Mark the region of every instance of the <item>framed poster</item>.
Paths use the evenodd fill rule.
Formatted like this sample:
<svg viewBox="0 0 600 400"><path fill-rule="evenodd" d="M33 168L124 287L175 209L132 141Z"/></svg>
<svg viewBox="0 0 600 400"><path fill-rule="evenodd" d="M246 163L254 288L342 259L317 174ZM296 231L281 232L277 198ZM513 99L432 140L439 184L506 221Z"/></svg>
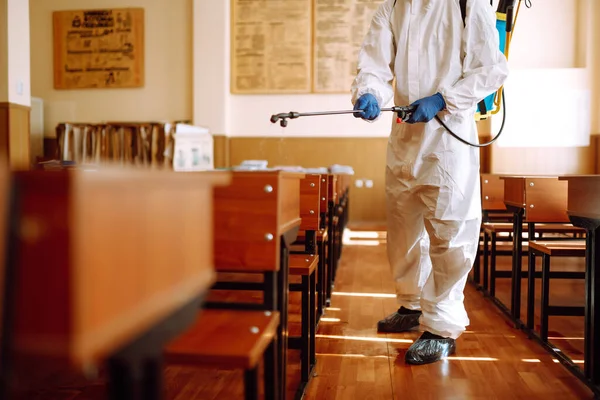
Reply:
<svg viewBox="0 0 600 400"><path fill-rule="evenodd" d="M312 78L311 74L312 52L311 21L312 13L311 4L312 0L231 0L231 92L237 94L263 94L310 93Z"/></svg>
<svg viewBox="0 0 600 400"><path fill-rule="evenodd" d="M121 9L107 9L60 11L53 13L54 49L54 89L122 88L144 87L144 10L140 8L123 8Z"/></svg>

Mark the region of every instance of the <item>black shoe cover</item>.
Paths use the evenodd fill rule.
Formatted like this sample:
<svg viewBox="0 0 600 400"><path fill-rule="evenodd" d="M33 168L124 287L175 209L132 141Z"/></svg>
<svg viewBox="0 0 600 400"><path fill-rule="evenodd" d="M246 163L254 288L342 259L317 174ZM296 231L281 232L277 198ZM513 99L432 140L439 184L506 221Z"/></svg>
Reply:
<svg viewBox="0 0 600 400"><path fill-rule="evenodd" d="M456 347L454 339L441 337L425 331L420 338L414 343L411 346L407 352L405 358L406 364L420 365L432 363L454 354Z"/></svg>
<svg viewBox="0 0 600 400"><path fill-rule="evenodd" d="M413 311L402 308L394 313L379 321L377 326L378 332L389 333L399 333L411 331L419 326L419 319L422 314L420 311Z"/></svg>

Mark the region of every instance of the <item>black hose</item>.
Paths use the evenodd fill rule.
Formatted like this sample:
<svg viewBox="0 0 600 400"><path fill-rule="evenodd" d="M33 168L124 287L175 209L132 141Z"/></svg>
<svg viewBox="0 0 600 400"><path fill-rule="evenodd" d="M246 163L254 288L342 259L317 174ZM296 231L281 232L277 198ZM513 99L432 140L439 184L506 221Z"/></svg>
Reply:
<svg viewBox="0 0 600 400"><path fill-rule="evenodd" d="M480 148L489 146L495 142L499 138L503 131L505 125L506 117L506 107L505 100L504 89L502 90L503 114L502 123L499 131L493 139L487 143L479 144L470 143L457 135L436 115L436 119L448 132L452 136L464 144L474 147Z"/></svg>

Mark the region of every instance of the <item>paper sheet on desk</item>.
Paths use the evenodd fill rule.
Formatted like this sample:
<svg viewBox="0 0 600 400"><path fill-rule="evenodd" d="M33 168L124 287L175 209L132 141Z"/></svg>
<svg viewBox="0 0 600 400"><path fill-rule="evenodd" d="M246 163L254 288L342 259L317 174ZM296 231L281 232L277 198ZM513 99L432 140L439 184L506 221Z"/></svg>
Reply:
<svg viewBox="0 0 600 400"><path fill-rule="evenodd" d="M175 171L202 171L214 169L214 155L213 138L208 129L201 127L182 124L175 125L175 132L174 136L175 142L175 146L173 160L173 166Z"/></svg>

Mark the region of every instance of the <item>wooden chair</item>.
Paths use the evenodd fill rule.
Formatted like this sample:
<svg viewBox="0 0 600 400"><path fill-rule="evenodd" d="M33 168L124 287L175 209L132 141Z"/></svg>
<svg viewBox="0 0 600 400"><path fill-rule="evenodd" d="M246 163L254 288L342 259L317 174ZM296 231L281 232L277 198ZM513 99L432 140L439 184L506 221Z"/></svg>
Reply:
<svg viewBox="0 0 600 400"><path fill-rule="evenodd" d="M327 228L328 235L327 264L327 276L326 299L326 304L330 306L332 293L335 281L335 276L337 269L337 249L340 240L338 227L339 219L336 211L336 207L338 204L338 186L339 184L338 175L333 174L329 174L328 187L328 205Z"/></svg>
<svg viewBox="0 0 600 400"><path fill-rule="evenodd" d="M327 231L324 227L327 219L326 213L327 207L327 189L328 175L323 175L309 174L301 182L300 214L302 219L300 230L296 241L292 247L292 253L312 255L318 254L317 287L317 325L322 315L325 303L326 271L327 264L326 253L326 249L328 237Z"/></svg>
<svg viewBox="0 0 600 400"><path fill-rule="evenodd" d="M558 177L519 177L513 176L500 178L505 182L504 201L508 209L513 212L513 259L511 277L511 300L510 315L518 325L526 325L521 322L521 279L523 275L521 254L525 240L523 236L524 229L522 224L527 224L526 232L528 240L534 240L539 232L544 233L544 241L565 240L574 240L573 234L584 234L585 230L572 226L566 212L567 206L567 183L558 179ZM535 265L529 258L529 276L535 277ZM554 233L554 237L549 237L550 233ZM530 281L529 286L535 283Z"/></svg>
<svg viewBox="0 0 600 400"><path fill-rule="evenodd" d="M280 315L280 322L277 330L278 350L278 369L280 388L284 397L286 387L288 336L289 264L290 247L296 240L301 223L300 212L300 182L306 174L277 171L235 171L232 175L232 184L226 187L217 188L214 192L214 261L217 272L217 282L212 290L240 291L260 291L264 294L262 303L209 301L205 305L210 308L249 310L277 311ZM262 281L249 280L247 276L262 277Z"/></svg>
<svg viewBox="0 0 600 400"><path fill-rule="evenodd" d="M301 337L289 337L290 348L301 350L301 385L303 385L300 392L303 392L310 379L310 377L316 363L316 319L315 315L316 311L315 303L316 293L316 272L318 268L319 257L315 255L293 254L290 257L290 276L301 276L301 284L290 284L290 291L301 292Z"/></svg>
<svg viewBox="0 0 600 400"><path fill-rule="evenodd" d="M573 241L561 242L557 241L547 242L529 241L529 248L528 294L527 307L527 328L533 333L534 327L535 279L537 275L535 271L535 256L541 256L542 262L541 314L540 337L542 341L548 342L548 322L549 316L584 316L584 307L549 306L549 301L550 291L549 284L551 278L558 279L585 279L585 272L570 272L550 271L550 263L551 257L585 257L586 245L585 241L571 240Z"/></svg>
<svg viewBox="0 0 600 400"><path fill-rule="evenodd" d="M259 398L259 374L258 368L261 357L264 361L264 399L280 399L279 393L277 365L277 329L280 319L280 313L274 312L219 310L204 310L198 316L193 326L169 344L165 350L165 361L170 364L197 366L211 366L230 369L244 369L245 400L255 400Z"/></svg>

